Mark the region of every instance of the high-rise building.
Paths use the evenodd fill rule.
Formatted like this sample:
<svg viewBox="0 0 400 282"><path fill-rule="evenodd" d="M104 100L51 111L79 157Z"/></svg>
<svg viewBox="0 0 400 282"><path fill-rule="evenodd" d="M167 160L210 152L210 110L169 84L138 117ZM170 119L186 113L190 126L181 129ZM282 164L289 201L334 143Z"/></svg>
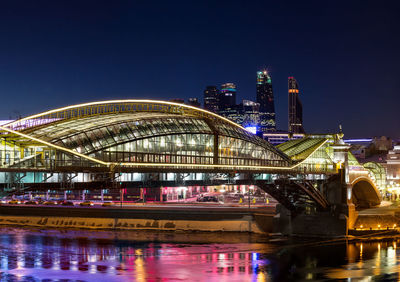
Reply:
<svg viewBox="0 0 400 282"><path fill-rule="evenodd" d="M218 114L233 121L234 122L241 125L243 122L243 117L244 119L243 113L243 109L242 104L238 104L240 105L236 105L229 107L227 107L218 111Z"/></svg>
<svg viewBox="0 0 400 282"><path fill-rule="evenodd" d="M232 108L236 106L236 85L233 83L226 83L221 85L221 90L219 96L219 110L221 111L225 110L229 108Z"/></svg>
<svg viewBox="0 0 400 282"><path fill-rule="evenodd" d="M259 122L260 114L259 110L260 104L249 100L243 100L242 104L243 106L242 113L243 111L243 119L242 126L255 134L258 130L258 126Z"/></svg>
<svg viewBox="0 0 400 282"><path fill-rule="evenodd" d="M266 70L257 72L257 101L260 105L260 117L259 130L263 132L276 131L275 113L274 100L271 78Z"/></svg>
<svg viewBox="0 0 400 282"><path fill-rule="evenodd" d="M198 99L199 98L190 98L189 97L188 102L187 104L191 106L200 107L201 105Z"/></svg>
<svg viewBox="0 0 400 282"><path fill-rule="evenodd" d="M288 131L292 133L304 133L302 113L302 104L299 98L299 89L297 81L294 77L289 77L288 80Z"/></svg>
<svg viewBox="0 0 400 282"><path fill-rule="evenodd" d="M216 86L207 86L205 91L204 92L204 108L209 111L216 113L217 113L218 109L219 99L219 91Z"/></svg>

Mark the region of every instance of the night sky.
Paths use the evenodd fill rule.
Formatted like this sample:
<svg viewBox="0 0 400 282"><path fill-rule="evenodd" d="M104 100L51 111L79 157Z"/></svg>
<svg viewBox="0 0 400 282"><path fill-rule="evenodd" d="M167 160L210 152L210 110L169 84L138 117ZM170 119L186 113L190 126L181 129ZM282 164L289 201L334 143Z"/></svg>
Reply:
<svg viewBox="0 0 400 282"><path fill-rule="evenodd" d="M346 137L366 137L383 135L400 138L399 90L400 46L400 11L398 1L162 1L10 1L0 1L0 119L15 118L62 106L91 101L125 98L142 98L163 99L197 97L202 99L204 86L232 82L238 85L238 103L242 99L256 100L256 70L267 68L271 73L274 90L278 129L287 130L287 77L294 76L299 83L304 114L304 125L307 132L317 133L336 132L341 123Z"/></svg>

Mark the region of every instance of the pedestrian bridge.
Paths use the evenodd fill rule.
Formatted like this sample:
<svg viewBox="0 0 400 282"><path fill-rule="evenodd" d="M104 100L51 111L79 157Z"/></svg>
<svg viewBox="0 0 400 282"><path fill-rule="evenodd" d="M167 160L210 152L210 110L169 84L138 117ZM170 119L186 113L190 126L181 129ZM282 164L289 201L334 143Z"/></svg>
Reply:
<svg viewBox="0 0 400 282"><path fill-rule="evenodd" d="M340 135L311 135L302 139L290 141L275 147L264 140L252 134L239 125L227 119L202 109L182 104L163 101L127 99L87 103L59 108L23 118L0 126L0 183L10 186L20 183L47 183L56 177L58 182L70 181L77 176L83 182L87 183L99 178L98 174L113 179L135 174L184 173L206 175L223 173L229 176L225 179L265 181L272 184L276 180L284 178L297 183L290 191L303 191L308 199L318 202L320 206L327 208L328 203L316 185L316 181L323 181L336 174L340 165L335 161L333 145L340 139ZM359 164L352 154L348 153L348 172L354 186L354 198L358 204L369 200L364 198L379 197L371 172ZM281 201L290 196L280 195Z"/></svg>

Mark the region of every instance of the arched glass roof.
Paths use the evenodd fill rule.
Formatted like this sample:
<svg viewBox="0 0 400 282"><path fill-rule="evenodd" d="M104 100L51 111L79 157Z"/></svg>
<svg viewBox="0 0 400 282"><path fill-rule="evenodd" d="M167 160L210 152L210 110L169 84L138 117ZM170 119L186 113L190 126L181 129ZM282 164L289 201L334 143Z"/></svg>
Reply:
<svg viewBox="0 0 400 282"><path fill-rule="evenodd" d="M161 101L141 100L120 100L114 101L95 102L72 106L49 111L12 122L1 127L3 136L7 138L12 138L22 147L37 143L45 144L81 157L93 159L105 164L117 163L122 164L131 164L148 163L164 165L168 164L185 165L227 165L241 167L276 167L289 168L292 164L290 158L267 142L247 131L242 127L227 119L199 108L181 104ZM61 156L55 158L61 160Z"/></svg>

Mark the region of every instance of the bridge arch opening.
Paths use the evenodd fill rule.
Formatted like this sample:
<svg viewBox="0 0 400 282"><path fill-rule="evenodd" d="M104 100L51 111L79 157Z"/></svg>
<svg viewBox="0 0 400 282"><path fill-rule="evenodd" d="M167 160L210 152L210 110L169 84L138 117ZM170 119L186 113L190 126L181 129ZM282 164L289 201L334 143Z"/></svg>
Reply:
<svg viewBox="0 0 400 282"><path fill-rule="evenodd" d="M352 191L352 200L356 207L363 208L367 208L380 205L381 201L381 198L379 192L376 188L374 184L372 184L369 180L365 179L361 179L359 180L353 184Z"/></svg>

